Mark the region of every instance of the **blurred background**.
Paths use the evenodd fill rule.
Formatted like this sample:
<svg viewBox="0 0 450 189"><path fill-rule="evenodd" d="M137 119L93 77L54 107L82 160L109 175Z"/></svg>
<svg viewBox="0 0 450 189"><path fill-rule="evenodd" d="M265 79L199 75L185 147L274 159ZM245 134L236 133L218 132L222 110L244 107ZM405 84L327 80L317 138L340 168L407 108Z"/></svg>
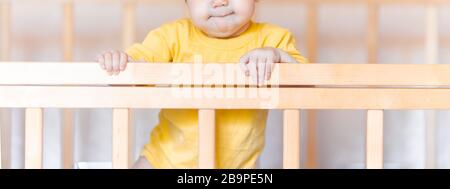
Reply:
<svg viewBox="0 0 450 189"><path fill-rule="evenodd" d="M427 111L387 111L385 115L385 143L384 156L385 168L450 168L450 111L437 111L433 113L434 126L429 133L426 126L429 119ZM366 116L365 111L347 111L328 110L315 112L315 116L309 116L307 111L303 111L302 120L305 126L302 131L302 165L312 168L364 168L365 158L365 134ZM13 0L11 6L12 38L11 61L63 61L61 38L63 15L61 1ZM317 6L317 41L316 57L310 58L319 63L368 63L367 37L368 9L366 3L324 3ZM376 58L377 63L414 64L428 63L426 53L426 30L427 6L423 4L384 4L379 6L377 39L378 47ZM93 61L96 55L104 50L123 49L122 40L122 1L74 1L74 61ZM77 108L74 112L74 162L107 162L111 160L112 109L82 110ZM301 0L261 0L258 5L255 21L273 23L290 29L296 36L298 48L308 59L308 16L307 5ZM148 32L164 23L188 16L183 0L147 0L147 3L137 3L136 42L142 41ZM62 111L58 109L44 109L44 168L61 168L62 138ZM282 113L275 110L270 112L266 133L266 147L261 157L260 168L282 168ZM11 115L11 150L7 167L16 168L23 168L24 142L24 109L13 109ZM150 132L157 122L158 110L148 110L140 109L133 111L133 121L135 125L134 153L136 158L142 146L148 141ZM450 3L437 5L437 15L439 40L437 64L450 62L450 14ZM0 115L0 125L4 126L10 120L4 115Z"/></svg>

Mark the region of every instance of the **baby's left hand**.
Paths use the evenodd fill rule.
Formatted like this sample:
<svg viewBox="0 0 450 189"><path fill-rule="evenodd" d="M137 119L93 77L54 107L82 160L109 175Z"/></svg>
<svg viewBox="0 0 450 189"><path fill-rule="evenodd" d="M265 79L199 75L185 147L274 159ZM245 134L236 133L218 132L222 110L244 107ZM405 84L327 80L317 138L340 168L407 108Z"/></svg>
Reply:
<svg viewBox="0 0 450 189"><path fill-rule="evenodd" d="M267 47L265 48L261 48L255 49L249 52L245 55L241 57L240 62L240 66L243 71L247 77L251 76L253 81L260 86L264 85L265 81L270 80L272 72L275 63L293 63L297 61L288 54L280 49L275 48L271 47Z"/></svg>

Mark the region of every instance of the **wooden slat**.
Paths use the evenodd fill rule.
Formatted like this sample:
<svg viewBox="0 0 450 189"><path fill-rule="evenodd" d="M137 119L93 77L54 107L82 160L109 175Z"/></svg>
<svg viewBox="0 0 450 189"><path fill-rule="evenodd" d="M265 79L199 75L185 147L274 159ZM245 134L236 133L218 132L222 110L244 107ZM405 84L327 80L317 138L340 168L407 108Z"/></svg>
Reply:
<svg viewBox="0 0 450 189"><path fill-rule="evenodd" d="M2 2L4 3L0 3L0 61L6 61L10 59L11 43L11 7L9 2Z"/></svg>
<svg viewBox="0 0 450 189"><path fill-rule="evenodd" d="M307 59L312 63L318 62L318 37L319 33L318 16L319 12L318 11L319 8L317 2L313 2L309 2L305 5L307 5L307 46L308 54ZM317 166L317 156L316 152L317 144L317 132L316 134L317 127L317 123L316 116L317 112L314 110L307 110L307 125L306 144L307 146L306 151L307 151L305 161L305 167L309 169L316 168Z"/></svg>
<svg viewBox="0 0 450 189"><path fill-rule="evenodd" d="M7 169L12 167L10 167L11 159L11 132L12 134L11 128L12 130L11 123L11 110L9 109L0 109L0 169Z"/></svg>
<svg viewBox="0 0 450 189"><path fill-rule="evenodd" d="M307 47L308 55L307 57L310 62L314 63L318 61L317 57L318 55L318 41L317 43L318 37L318 32L319 28L318 23L318 7L317 3L313 2L309 2L311 3L306 4L307 14Z"/></svg>
<svg viewBox="0 0 450 189"><path fill-rule="evenodd" d="M63 121L62 126L62 167L65 169L69 169L73 167L73 134L74 128L73 126L74 122L73 115L73 111L69 109L62 109L62 117ZM62 44L63 48L63 57L64 61L68 62L73 61L74 43L74 7L73 2L69 1L63 4L63 26L62 30L63 36Z"/></svg>
<svg viewBox="0 0 450 189"><path fill-rule="evenodd" d="M123 4L122 13L122 26L123 30L122 35L122 39L123 49L127 49L128 48L135 42L136 30L136 7L134 3L130 2L126 2Z"/></svg>
<svg viewBox="0 0 450 189"><path fill-rule="evenodd" d="M113 168L118 169L126 169L130 167L130 154L131 150L130 145L130 137L131 131L129 123L130 119L129 109L113 109L113 138L112 145L113 149L112 152L112 156Z"/></svg>
<svg viewBox="0 0 450 189"><path fill-rule="evenodd" d="M375 168L383 168L383 111L373 110L369 110L367 116L366 141L366 168L372 169ZM378 50L379 10L378 4L375 0L371 2L368 2L367 9L368 13L367 22L367 46L368 54L367 52L368 60L367 58L369 64L376 64L378 61Z"/></svg>
<svg viewBox="0 0 450 189"><path fill-rule="evenodd" d="M367 115L366 141L366 168L371 169L383 169L383 146L384 145L383 140L383 110L368 110Z"/></svg>
<svg viewBox="0 0 450 189"><path fill-rule="evenodd" d="M437 64L439 58L438 53L439 55L439 40L438 17L438 7L435 5L427 5L426 22L426 64ZM426 142L425 140L426 145L425 146L426 150L425 161L425 167L429 169L435 168L436 164L435 150L436 146L436 118L435 111L430 110L425 112L425 120L426 118L425 127L425 134Z"/></svg>
<svg viewBox="0 0 450 189"><path fill-rule="evenodd" d="M317 110L307 110L307 126L306 133L307 131L306 138L306 142L307 148L306 146L305 163L305 168L309 169L313 169L318 167L317 158L318 160L317 153Z"/></svg>
<svg viewBox="0 0 450 189"><path fill-rule="evenodd" d="M215 149L216 145L215 140L215 110L205 109L201 109L198 113L199 134L198 135L199 139L198 140L199 144L198 145L199 156L198 161L198 167L201 169L212 169L216 167L215 156L216 158Z"/></svg>
<svg viewBox="0 0 450 189"><path fill-rule="evenodd" d="M153 108L196 109L394 109L399 110L424 109L448 109L450 105L450 90L446 89L379 89L301 88L243 89L225 88L186 88L182 90L178 88L119 87L46 87L30 86L26 87L8 86L0 86L0 107L22 108L27 107L62 108ZM224 91L224 94L240 93L248 95L229 97L211 96L180 96L183 90L189 91L193 94L212 94ZM252 94L261 94L258 97Z"/></svg>
<svg viewBox="0 0 450 189"><path fill-rule="evenodd" d="M39 169L43 167L43 110L40 108L27 108L25 114L25 169Z"/></svg>
<svg viewBox="0 0 450 189"><path fill-rule="evenodd" d="M367 38L368 58L368 63L376 63L378 62L377 58L378 48L378 35L379 23L378 25L379 19L378 20L379 14L379 10L378 6L379 5L374 2L369 2L367 12L368 10L367 29Z"/></svg>
<svg viewBox="0 0 450 189"><path fill-rule="evenodd" d="M231 80L242 73L238 65L234 64L178 64L156 63L152 64L144 63L136 63L130 64L126 71L117 76L109 76L94 63L12 63L0 63L0 85L38 84L45 85L63 84L72 85L78 84L89 85L124 84L128 85L151 84L232 84L227 76L220 76L230 72L235 74L231 78ZM442 64L429 65L411 64L373 64L369 65L361 64L276 64L274 72L274 76L271 80L271 84L290 85L360 85L364 86L375 85L391 86L406 85L435 86L450 86L450 65ZM235 79L234 84L249 84L249 78L243 80L239 79ZM211 78L211 70L216 70L217 75ZM193 74L200 75L199 80L191 78ZM79 73L83 73L83 77L79 77ZM180 77L180 73L186 74Z"/></svg>
<svg viewBox="0 0 450 189"><path fill-rule="evenodd" d="M62 32L63 36L63 57L64 61L72 61L73 59L74 39L74 10L73 3L68 2L63 4L63 28Z"/></svg>
<svg viewBox="0 0 450 189"><path fill-rule="evenodd" d="M70 169L73 168L73 164L74 162L73 158L74 148L74 136L73 138L74 132L74 122L73 111L69 109L63 109L62 114L63 121L62 126L62 151L61 155L62 159L62 168L66 169Z"/></svg>
<svg viewBox="0 0 450 189"><path fill-rule="evenodd" d="M301 128L300 123L300 110L284 110L283 113L283 167L286 169L300 169L300 148L301 144L300 131Z"/></svg>
<svg viewBox="0 0 450 189"><path fill-rule="evenodd" d="M127 1L129 2L124 2L122 6L122 29L123 27L122 36L122 43L123 49L127 49L135 42L136 38L136 4L135 2ZM129 145L130 151L128 155L128 159L129 165L132 165L134 158L134 156L132 152L131 154L132 146L132 136L133 132L132 126L134 125L133 123L133 119L129 119ZM129 109L129 110L128 114L130 118L133 117L133 110Z"/></svg>
<svg viewBox="0 0 450 189"><path fill-rule="evenodd" d="M11 156L10 158L11 152L11 112L9 109L0 110L0 120L1 118L0 127L0 169L10 168ZM10 59L11 45L11 7L9 2L2 2L0 5L0 61L6 61Z"/></svg>

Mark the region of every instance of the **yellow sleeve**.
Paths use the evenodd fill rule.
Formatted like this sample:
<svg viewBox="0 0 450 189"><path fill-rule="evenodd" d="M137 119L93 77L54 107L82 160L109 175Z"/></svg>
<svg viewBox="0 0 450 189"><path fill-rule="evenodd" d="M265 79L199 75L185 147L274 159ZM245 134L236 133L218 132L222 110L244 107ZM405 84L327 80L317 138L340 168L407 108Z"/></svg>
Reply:
<svg viewBox="0 0 450 189"><path fill-rule="evenodd" d="M167 38L165 35L164 31L170 29L166 26L153 30L147 34L146 38L142 43L138 43L134 44L129 48L125 52L130 56L131 56L134 61L155 62L172 62L172 51Z"/></svg>
<svg viewBox="0 0 450 189"><path fill-rule="evenodd" d="M309 63L309 62L306 58L302 56L298 50L296 48L296 42L294 36L289 31L285 31L283 35L282 34L282 39L278 45L277 48L284 50L286 52L294 58L300 63Z"/></svg>

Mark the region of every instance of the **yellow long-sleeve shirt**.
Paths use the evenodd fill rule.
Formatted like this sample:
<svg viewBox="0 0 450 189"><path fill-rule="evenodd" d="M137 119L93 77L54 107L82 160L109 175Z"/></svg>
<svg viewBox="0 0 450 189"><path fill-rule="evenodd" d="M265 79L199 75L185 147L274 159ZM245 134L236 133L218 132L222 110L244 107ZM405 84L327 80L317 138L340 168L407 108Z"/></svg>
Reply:
<svg viewBox="0 0 450 189"><path fill-rule="evenodd" d="M211 38L202 33L189 19L182 19L164 25L150 32L142 43L137 43L125 51L136 61L155 62L168 62L193 63L196 55L202 57L203 62L225 63L238 62L241 56L254 49L265 47L272 47L281 49L288 53L298 61L302 63L307 63L306 59L302 57L295 47L295 41L291 33L286 29L270 24L252 23L248 30L239 36L231 39L223 39ZM197 168L198 162L198 110L190 110L162 109L159 115L160 122L151 133L150 141L144 146L142 153L154 168ZM264 147L264 134L268 110L217 110L216 115L216 168L253 168L257 159Z"/></svg>

